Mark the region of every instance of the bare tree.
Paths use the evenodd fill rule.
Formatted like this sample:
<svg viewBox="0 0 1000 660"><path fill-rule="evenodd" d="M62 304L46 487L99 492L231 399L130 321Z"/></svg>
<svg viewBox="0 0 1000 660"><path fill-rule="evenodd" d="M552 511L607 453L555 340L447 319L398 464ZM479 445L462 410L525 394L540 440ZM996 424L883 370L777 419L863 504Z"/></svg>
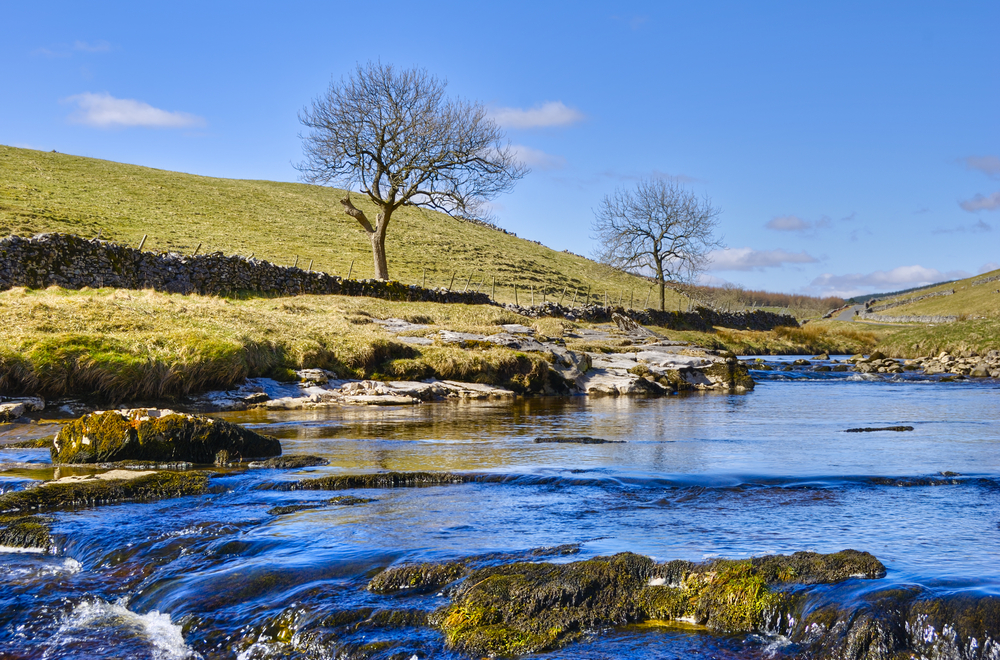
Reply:
<svg viewBox="0 0 1000 660"><path fill-rule="evenodd" d="M370 238L377 279L389 279L384 239L393 213L403 205L423 206L459 216L476 217L486 201L512 189L515 182L529 172L481 104L444 98L446 83L419 69L400 70L380 63L361 64L348 78L332 83L326 93L300 112L299 120L310 132L301 136L306 160L298 166L304 180L314 183L333 184L362 192L376 205L377 213L374 223L352 203L349 193L341 200L345 213L356 220Z"/></svg>
<svg viewBox="0 0 1000 660"><path fill-rule="evenodd" d="M709 252L722 245L721 239L714 238L720 212L707 198L700 198L674 181L662 179L641 180L634 189L620 189L605 197L595 215L593 238L601 243L595 257L600 261L621 269L639 274L652 275L659 286L660 310L665 308L665 281L691 282L706 266Z"/></svg>

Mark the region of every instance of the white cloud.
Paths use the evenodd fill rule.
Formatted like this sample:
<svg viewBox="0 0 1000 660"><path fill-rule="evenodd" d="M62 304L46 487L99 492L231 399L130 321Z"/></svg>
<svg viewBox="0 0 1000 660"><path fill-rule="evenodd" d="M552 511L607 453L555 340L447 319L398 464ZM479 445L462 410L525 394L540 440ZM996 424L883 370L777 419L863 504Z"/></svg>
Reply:
<svg viewBox="0 0 1000 660"><path fill-rule="evenodd" d="M1000 269L1000 263L996 262L988 262L979 268L978 274L982 274L996 270Z"/></svg>
<svg viewBox="0 0 1000 660"><path fill-rule="evenodd" d="M64 102L76 103L78 109L69 117L72 122L103 128L126 127L177 128L199 127L207 124L203 118L189 113L161 110L141 101L130 99L118 99L106 93L97 94L88 92L64 99Z"/></svg>
<svg viewBox="0 0 1000 660"><path fill-rule="evenodd" d="M554 170L564 168L566 163L565 157L548 154L542 151L523 145L516 144L511 146L516 153L518 158L530 167L545 170Z"/></svg>
<svg viewBox="0 0 1000 660"><path fill-rule="evenodd" d="M876 271L866 274L835 275L827 273L819 276L810 283L809 288L823 295L850 297L870 293L892 291L927 285L939 282L970 277L969 273L959 270L945 272L917 265L898 267L888 271Z"/></svg>
<svg viewBox="0 0 1000 660"><path fill-rule="evenodd" d="M1000 192L996 192L988 196L984 196L980 194L975 195L972 199L960 202L960 207L969 212L976 212L984 210L995 210L1000 208Z"/></svg>
<svg viewBox="0 0 1000 660"><path fill-rule="evenodd" d="M560 101L550 101L530 109L525 109L505 107L492 110L491 116L498 124L510 128L534 128L560 126L567 126L581 121L586 117L580 112L567 106Z"/></svg>
<svg viewBox="0 0 1000 660"><path fill-rule="evenodd" d="M782 249L766 250L756 250L746 247L732 249L716 250L710 253L709 257L711 265L707 270L716 271L749 271L756 270L761 271L767 268L776 268L788 264L814 263L819 260L803 251L794 253Z"/></svg>
<svg viewBox="0 0 1000 660"><path fill-rule="evenodd" d="M993 156L983 156L981 157L968 157L964 159L967 168L980 171L992 178L1000 178L1000 158Z"/></svg>

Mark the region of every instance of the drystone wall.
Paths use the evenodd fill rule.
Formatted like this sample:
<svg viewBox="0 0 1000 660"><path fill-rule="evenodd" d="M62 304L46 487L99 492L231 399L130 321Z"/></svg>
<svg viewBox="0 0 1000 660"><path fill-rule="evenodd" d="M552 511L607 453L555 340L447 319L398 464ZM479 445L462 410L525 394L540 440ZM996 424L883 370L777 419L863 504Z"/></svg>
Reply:
<svg viewBox="0 0 1000 660"><path fill-rule="evenodd" d="M491 304L487 294L424 288L392 281L368 280L347 280L324 273L276 265L266 261L217 253L194 256L143 251L102 240L89 240L67 234L40 234L30 238L13 236L0 240L0 291L15 287L44 288L53 285L71 289L108 287L130 289L151 289L172 293L227 294L243 290L275 295L332 294L373 297L394 300Z"/></svg>
<svg viewBox="0 0 1000 660"><path fill-rule="evenodd" d="M1000 281L1000 274L991 276L978 278L974 280L971 285L976 286L996 281Z"/></svg>
<svg viewBox="0 0 1000 660"><path fill-rule="evenodd" d="M870 321L880 323L920 323L929 324L950 323L957 320L958 316L890 316L863 312L858 315L859 320Z"/></svg>
<svg viewBox="0 0 1000 660"><path fill-rule="evenodd" d="M874 304L879 301L869 301L866 304L866 312L873 314L882 311L892 308L913 303L930 298L936 297L953 295L956 291L953 289L925 294L922 295L880 304Z"/></svg>
<svg viewBox="0 0 1000 660"><path fill-rule="evenodd" d="M513 305L505 305L508 309L532 318L547 316L594 322L610 322L613 312L629 317L643 325L657 326L675 330L709 331L714 327L764 331L781 326L798 327L798 323L793 316L759 310L736 312L723 312L699 306L691 312L628 309L618 306L587 305L573 308L561 306L552 302L532 307L521 307Z"/></svg>

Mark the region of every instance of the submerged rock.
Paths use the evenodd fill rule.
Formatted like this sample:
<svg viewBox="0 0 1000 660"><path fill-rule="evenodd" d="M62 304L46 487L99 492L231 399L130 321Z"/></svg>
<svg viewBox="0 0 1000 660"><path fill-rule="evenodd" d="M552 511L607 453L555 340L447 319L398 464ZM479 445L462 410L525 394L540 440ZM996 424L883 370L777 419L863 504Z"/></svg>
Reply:
<svg viewBox="0 0 1000 660"><path fill-rule="evenodd" d="M51 453L53 463L89 463L129 460L188 461L195 463L231 463L253 458L263 458L281 455L281 446L277 439L262 435L226 421L174 412L170 410L135 409L115 411L99 411L82 417L64 426L55 437Z"/></svg>
<svg viewBox="0 0 1000 660"><path fill-rule="evenodd" d="M34 515L0 515L0 547L46 551L50 548L51 542L48 524L51 519Z"/></svg>
<svg viewBox="0 0 1000 660"><path fill-rule="evenodd" d="M891 426L887 427L865 427L848 429L844 432L852 433L871 432L889 431L898 432L904 432L913 431L915 427L909 426Z"/></svg>
<svg viewBox="0 0 1000 660"><path fill-rule="evenodd" d="M467 483L480 480L480 476L458 474L442 472L438 473L428 472L385 472L379 473L348 475L338 475L272 484L265 487L275 490L340 490L362 488L379 488L412 487Z"/></svg>
<svg viewBox="0 0 1000 660"><path fill-rule="evenodd" d="M543 443L557 443L580 444L617 444L624 443L624 441L609 440L585 436L567 436L565 437L539 437L535 438L534 443L542 444Z"/></svg>
<svg viewBox="0 0 1000 660"><path fill-rule="evenodd" d="M368 584L366 588L375 593L396 593L402 591L420 593L436 590L449 584L469 573L469 569L465 562L458 562L410 564L389 568L377 574Z"/></svg>
<svg viewBox="0 0 1000 660"><path fill-rule="evenodd" d="M148 501L209 492L208 475L193 473L155 472L137 476L125 474L106 479L98 478L63 480L48 482L33 488L6 493L0 496L0 513L21 512L52 509L67 506L92 506L127 501Z"/></svg>
<svg viewBox="0 0 1000 660"><path fill-rule="evenodd" d="M471 573L456 590L452 604L434 614L433 621L442 628L449 646L474 655L502 656L536 652L558 647L583 635L586 630L602 626L634 623L650 620L687 620L724 632L763 631L782 617L794 602L789 592L773 588L782 583L813 584L838 582L853 577L877 578L885 575L885 567L870 554L848 550L828 555L806 553L741 560L717 560L701 564L681 561L658 564L646 557L628 553L566 564L518 563L480 569Z"/></svg>
<svg viewBox="0 0 1000 660"><path fill-rule="evenodd" d="M248 468L267 469L294 469L306 467L324 466L329 464L328 460L320 457L308 455L287 455L269 459L264 461L255 461L248 464Z"/></svg>

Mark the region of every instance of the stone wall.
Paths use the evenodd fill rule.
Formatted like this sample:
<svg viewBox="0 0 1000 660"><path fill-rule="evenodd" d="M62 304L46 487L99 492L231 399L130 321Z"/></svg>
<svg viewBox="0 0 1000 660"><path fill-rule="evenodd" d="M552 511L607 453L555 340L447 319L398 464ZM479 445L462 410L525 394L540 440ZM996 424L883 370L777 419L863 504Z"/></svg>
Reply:
<svg viewBox="0 0 1000 660"><path fill-rule="evenodd" d="M773 329L780 326L798 327L798 323L793 316L759 310L735 312L724 312L701 307L689 312L627 309L617 306L608 306L590 305L574 308L564 307L551 302L531 307L522 307L506 304L507 308L520 314L535 318L543 316L557 317L594 322L610 322L613 312L629 317L643 325L657 326L677 330L709 331L714 327L764 331Z"/></svg>
<svg viewBox="0 0 1000 660"><path fill-rule="evenodd" d="M954 316L889 316L862 312L857 317L861 320L882 323L930 323L934 324L945 323L950 323L956 321L958 317Z"/></svg>
<svg viewBox="0 0 1000 660"><path fill-rule="evenodd" d="M925 294L922 295L880 304L875 304L879 301L868 301L866 304L866 312L874 314L881 311L935 297L953 295L956 291L953 289Z"/></svg>
<svg viewBox="0 0 1000 660"><path fill-rule="evenodd" d="M996 281L1000 281L1000 274L987 277L981 277L974 280L971 285L976 286Z"/></svg>
<svg viewBox="0 0 1000 660"><path fill-rule="evenodd" d="M130 289L150 289L172 293L227 294L241 290L274 295L331 294L374 297L392 300L491 304L490 297L483 293L449 291L445 289L428 289L392 281L368 280L347 280L324 273L276 265L266 261L217 253L194 256L143 251L102 240L87 240L70 234L40 234L31 238L13 236L0 240L0 291L15 287L44 288L53 285L71 289L108 287Z"/></svg>

